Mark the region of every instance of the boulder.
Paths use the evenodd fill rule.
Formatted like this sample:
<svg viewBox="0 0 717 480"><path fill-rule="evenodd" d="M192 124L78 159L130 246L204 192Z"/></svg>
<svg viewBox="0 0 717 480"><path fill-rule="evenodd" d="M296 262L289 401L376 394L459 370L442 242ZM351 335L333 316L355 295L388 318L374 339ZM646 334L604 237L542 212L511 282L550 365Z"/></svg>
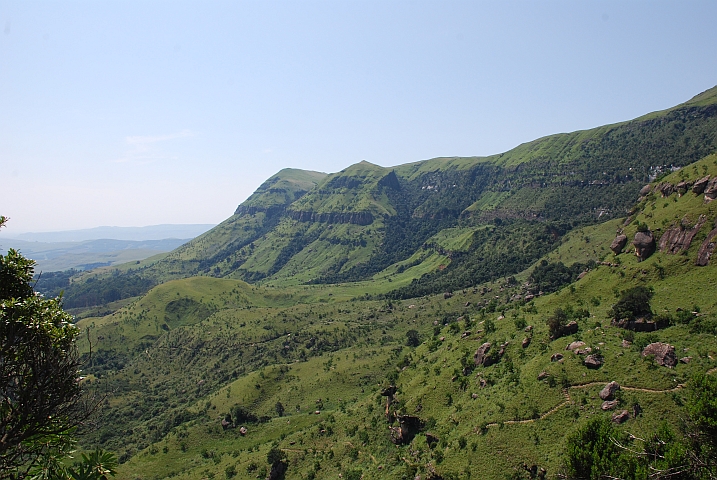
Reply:
<svg viewBox="0 0 717 480"><path fill-rule="evenodd" d="M592 352L592 351L591 347L584 347L586 348L574 350L576 351L573 352L578 355L586 355Z"/></svg>
<svg viewBox="0 0 717 480"><path fill-rule="evenodd" d="M480 365L484 365L487 358L487 353L491 347L491 342L486 342L481 345L477 350L474 355L474 364L478 366Z"/></svg>
<svg viewBox="0 0 717 480"><path fill-rule="evenodd" d="M394 444L401 445L410 443L423 426L423 422L419 417L410 415L398 415L399 427L391 427L391 439Z"/></svg>
<svg viewBox="0 0 717 480"><path fill-rule="evenodd" d="M628 237L623 234L619 234L613 241L610 246L610 248L613 252L616 255L620 254L623 250L627 243Z"/></svg>
<svg viewBox="0 0 717 480"><path fill-rule="evenodd" d="M582 341L575 341L566 346L566 350L568 350L573 351L586 345L586 343Z"/></svg>
<svg viewBox="0 0 717 480"><path fill-rule="evenodd" d="M530 345L531 341L531 337L525 337L521 343L522 348L526 348Z"/></svg>
<svg viewBox="0 0 717 480"><path fill-rule="evenodd" d="M239 430L240 435L245 436L248 432L248 431L246 427L242 426Z"/></svg>
<svg viewBox="0 0 717 480"><path fill-rule="evenodd" d="M704 192L708 184L710 179L710 175L708 175L700 179L695 182L692 188L692 192L698 195Z"/></svg>
<svg viewBox="0 0 717 480"><path fill-rule="evenodd" d="M673 193L675 192L675 186L672 184L668 182L664 182L659 184L655 187L655 191L660 193L662 197L668 197Z"/></svg>
<svg viewBox="0 0 717 480"><path fill-rule="evenodd" d="M690 188L692 186L692 182L688 181L681 181L676 185L676 189L678 193L679 197L685 194Z"/></svg>
<svg viewBox="0 0 717 480"><path fill-rule="evenodd" d="M650 184L646 184L648 185L643 186L638 194L642 197L643 197L649 194L652 188Z"/></svg>
<svg viewBox="0 0 717 480"><path fill-rule="evenodd" d="M677 363L675 352L675 347L666 343L658 342L650 344L643 349L642 356L645 357L649 355L653 355L655 359L655 362L662 366L665 366L670 368L674 367Z"/></svg>
<svg viewBox="0 0 717 480"><path fill-rule="evenodd" d="M621 344L622 348L629 348L632 344L631 342L625 339L623 339Z"/></svg>
<svg viewBox="0 0 717 480"><path fill-rule="evenodd" d="M655 250L655 241L651 231L644 232L637 232L634 239L632 243L633 243L635 250L635 254L638 258L640 262L648 258Z"/></svg>
<svg viewBox="0 0 717 480"><path fill-rule="evenodd" d="M604 401L601 405L601 409L604 411L611 410L618 406L618 401L616 400L612 400L610 401Z"/></svg>
<svg viewBox="0 0 717 480"><path fill-rule="evenodd" d="M659 251L663 253L677 254L688 249L691 244L693 239L707 219L705 215L700 215L696 224L690 228L685 227L686 218L678 225L672 227L666 230L661 237L659 243Z"/></svg>
<svg viewBox="0 0 717 480"><path fill-rule="evenodd" d="M395 385L391 385L381 390L381 396L387 396L391 397L395 395L397 388Z"/></svg>
<svg viewBox="0 0 717 480"><path fill-rule="evenodd" d="M563 354L559 353L556 353L551 356L551 362L557 362L562 360L563 358Z"/></svg>
<svg viewBox="0 0 717 480"><path fill-rule="evenodd" d="M613 414L612 419L613 423L619 424L623 423L629 419L629 413L627 410L622 410Z"/></svg>
<svg viewBox="0 0 717 480"><path fill-rule="evenodd" d="M444 299L448 299L452 297L454 295L450 292L445 292L443 296Z"/></svg>
<svg viewBox="0 0 717 480"><path fill-rule="evenodd" d="M578 323L575 321L571 321L563 327L561 331L561 336L569 335L574 334L578 332Z"/></svg>
<svg viewBox="0 0 717 480"><path fill-rule="evenodd" d="M610 400L616 391L620 390L620 386L616 381L612 381L605 385L605 386L599 393L599 397L603 400Z"/></svg>
<svg viewBox="0 0 717 480"><path fill-rule="evenodd" d="M546 371L542 371L538 376L538 380L542 380L548 377L549 375Z"/></svg>
<svg viewBox="0 0 717 480"><path fill-rule="evenodd" d="M680 363L687 364L692 360L692 357L688 356L680 358Z"/></svg>
<svg viewBox="0 0 717 480"><path fill-rule="evenodd" d="M697 253L696 266L705 266L709 264L710 257L711 257L715 250L717 245L717 227L708 234L706 238L701 245Z"/></svg>
<svg viewBox="0 0 717 480"><path fill-rule="evenodd" d="M717 198L717 177L713 177L709 182L706 187L704 191L705 201L711 201Z"/></svg>
<svg viewBox="0 0 717 480"><path fill-rule="evenodd" d="M604 361L602 356L598 354L593 354L587 356L583 362L586 367L593 369L598 369L603 365Z"/></svg>

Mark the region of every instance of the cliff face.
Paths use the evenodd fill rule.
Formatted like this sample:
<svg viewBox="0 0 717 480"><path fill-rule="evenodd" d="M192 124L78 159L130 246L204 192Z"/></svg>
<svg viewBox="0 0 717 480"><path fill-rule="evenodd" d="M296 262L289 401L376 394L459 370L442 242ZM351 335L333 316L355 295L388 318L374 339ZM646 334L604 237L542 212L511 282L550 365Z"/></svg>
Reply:
<svg viewBox="0 0 717 480"><path fill-rule="evenodd" d="M345 213L333 212L321 213L306 211L290 211L289 216L294 220L304 222L313 222L335 224L371 225L374 221L374 216L369 212L361 212Z"/></svg>

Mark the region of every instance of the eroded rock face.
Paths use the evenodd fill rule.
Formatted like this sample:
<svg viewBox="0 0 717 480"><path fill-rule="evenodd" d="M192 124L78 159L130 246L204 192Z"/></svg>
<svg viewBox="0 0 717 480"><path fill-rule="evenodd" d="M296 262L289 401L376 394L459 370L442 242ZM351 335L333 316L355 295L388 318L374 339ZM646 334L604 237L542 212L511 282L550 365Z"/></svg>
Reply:
<svg viewBox="0 0 717 480"><path fill-rule="evenodd" d="M677 254L689 248L695 236L706 221L706 216L701 214L696 224L690 228L686 227L687 219L683 219L680 224L666 230L660 239L659 244L659 249L661 253Z"/></svg>
<svg viewBox="0 0 717 480"><path fill-rule="evenodd" d="M616 255L620 254L623 250L627 243L628 237L623 234L619 234L613 241L610 246L610 248L613 252Z"/></svg>
<svg viewBox="0 0 717 480"><path fill-rule="evenodd" d="M603 400L610 400L616 391L620 390L620 386L616 381L611 381L600 391L599 396Z"/></svg>
<svg viewBox="0 0 717 480"><path fill-rule="evenodd" d="M643 357L650 355L654 355L655 362L662 366L665 366L671 368L677 364L677 360L675 352L675 347L666 343L658 342L648 345L642 352Z"/></svg>
<svg viewBox="0 0 717 480"><path fill-rule="evenodd" d="M312 222L338 224L370 225L374 220L372 213L368 211L347 213L337 212L330 212L320 213L308 211L290 211L289 214L292 219L301 222Z"/></svg>
<svg viewBox="0 0 717 480"><path fill-rule="evenodd" d="M711 201L717 198L717 177L713 177L709 182L706 187L704 191L705 201Z"/></svg>
<svg viewBox="0 0 717 480"><path fill-rule="evenodd" d="M696 266L705 266L709 264L709 261L717 246L717 227L711 231L701 245L698 251L696 262Z"/></svg>
<svg viewBox="0 0 717 480"><path fill-rule="evenodd" d="M646 259L654 253L655 249L655 241L651 231L645 232L637 232L634 239L632 243L633 243L635 250L635 254L641 262Z"/></svg>
<svg viewBox="0 0 717 480"><path fill-rule="evenodd" d="M474 355L474 362L477 366L481 365L485 365L486 360L488 359L487 354L491 347L491 342L486 342L480 346L477 350Z"/></svg>
<svg viewBox="0 0 717 480"><path fill-rule="evenodd" d="M708 175L696 181L692 188L692 192L698 195L704 192L704 191L708 184L710 179L710 175Z"/></svg>

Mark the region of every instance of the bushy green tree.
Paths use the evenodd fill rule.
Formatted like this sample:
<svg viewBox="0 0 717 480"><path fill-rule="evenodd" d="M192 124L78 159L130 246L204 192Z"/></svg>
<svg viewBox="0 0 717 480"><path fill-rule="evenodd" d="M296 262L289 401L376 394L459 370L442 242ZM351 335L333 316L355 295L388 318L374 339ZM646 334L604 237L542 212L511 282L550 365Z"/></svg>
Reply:
<svg viewBox="0 0 717 480"><path fill-rule="evenodd" d="M88 415L79 376L80 363L75 343L79 331L72 323L72 317L61 309L60 299L47 299L35 294L31 285L35 263L11 248L5 256L0 255L0 478L24 478L32 468L54 455L62 455L71 448L74 431ZM0 217L0 228L6 221L5 217Z"/></svg>
<svg viewBox="0 0 717 480"><path fill-rule="evenodd" d="M612 317L618 320L626 319L632 321L638 318L652 318L652 312L650 303L653 293L650 289L641 285L622 291L618 302L612 308L610 313Z"/></svg>

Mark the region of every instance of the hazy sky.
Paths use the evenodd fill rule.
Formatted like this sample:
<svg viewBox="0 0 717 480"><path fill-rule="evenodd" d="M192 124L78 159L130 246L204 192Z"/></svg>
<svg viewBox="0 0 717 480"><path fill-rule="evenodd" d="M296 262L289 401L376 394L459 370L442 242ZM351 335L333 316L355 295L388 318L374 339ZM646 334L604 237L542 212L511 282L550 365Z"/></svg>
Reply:
<svg viewBox="0 0 717 480"><path fill-rule="evenodd" d="M107 226L140 226L165 223L219 223L264 180L285 166L333 173L361 160L388 166L440 156L494 154L547 134L577 130L620 121L678 104L717 84L716 0L705 1L410 1L95 1L38 2L2 0L0 12L0 214L12 217L4 234Z"/></svg>

